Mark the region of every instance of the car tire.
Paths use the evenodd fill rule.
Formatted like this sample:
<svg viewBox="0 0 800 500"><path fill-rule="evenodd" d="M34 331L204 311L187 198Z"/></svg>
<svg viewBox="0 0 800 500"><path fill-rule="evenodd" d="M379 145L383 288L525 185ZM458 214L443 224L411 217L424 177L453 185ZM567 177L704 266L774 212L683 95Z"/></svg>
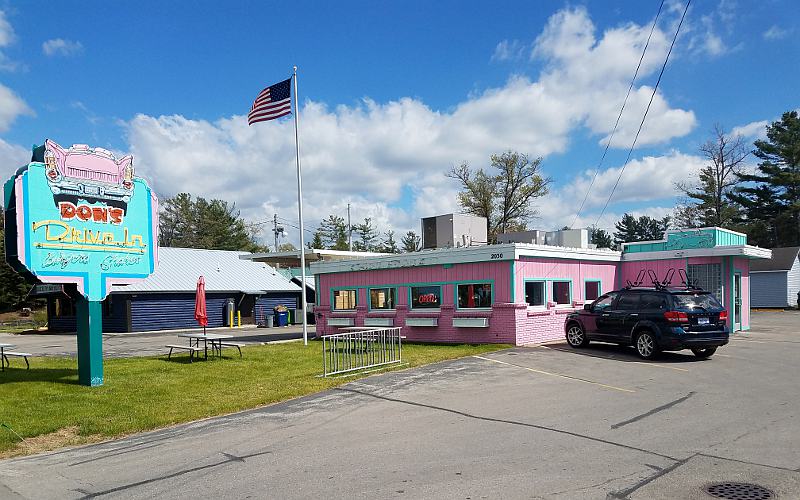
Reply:
<svg viewBox="0 0 800 500"><path fill-rule="evenodd" d="M570 323L567 328L566 334L566 338L569 345L574 348L581 348L587 346L589 342L588 338L584 330L580 324L576 323Z"/></svg>
<svg viewBox="0 0 800 500"><path fill-rule="evenodd" d="M706 348L695 348L691 350L695 356L701 359L705 359L711 357L715 352L717 348L715 347L710 347Z"/></svg>
<svg viewBox="0 0 800 500"><path fill-rule="evenodd" d="M654 335L650 330L642 330L637 335L634 344L634 346L639 357L643 359L650 360L654 359L661 353Z"/></svg>

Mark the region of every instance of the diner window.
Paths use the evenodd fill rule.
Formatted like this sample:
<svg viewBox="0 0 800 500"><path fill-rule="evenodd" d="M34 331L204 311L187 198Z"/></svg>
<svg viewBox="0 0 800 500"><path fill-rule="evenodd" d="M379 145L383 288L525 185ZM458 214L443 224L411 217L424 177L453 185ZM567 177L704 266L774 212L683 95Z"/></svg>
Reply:
<svg viewBox="0 0 800 500"><path fill-rule="evenodd" d="M554 302L559 305L564 305L571 304L571 292L570 288L571 283L568 281L553 281L552 286L553 293L552 297Z"/></svg>
<svg viewBox="0 0 800 500"><path fill-rule="evenodd" d="M369 289L370 303L370 309L374 310L377 309L395 309L396 301L396 290L392 288Z"/></svg>
<svg viewBox="0 0 800 500"><path fill-rule="evenodd" d="M73 317L76 315L74 302L70 299L66 297L56 297L54 300L53 316L57 318L64 317Z"/></svg>
<svg viewBox="0 0 800 500"><path fill-rule="evenodd" d="M587 281L584 283L585 289L584 300L588 302L597 299L600 295L600 291L601 285L600 281Z"/></svg>
<svg viewBox="0 0 800 500"><path fill-rule="evenodd" d="M334 298L333 305L334 310L351 310L356 308L356 304L357 290L353 289L344 289L342 290L336 290L333 292Z"/></svg>
<svg viewBox="0 0 800 500"><path fill-rule="evenodd" d="M411 309L430 309L439 308L441 304L441 286L419 286L419 287L410 287L411 297Z"/></svg>
<svg viewBox="0 0 800 500"><path fill-rule="evenodd" d="M525 283L525 299L529 306L545 306L546 301L545 292L545 281L529 281Z"/></svg>
<svg viewBox="0 0 800 500"><path fill-rule="evenodd" d="M461 284L457 286L458 304L458 308L489 308L492 304L492 285L489 283L472 283L470 284Z"/></svg>

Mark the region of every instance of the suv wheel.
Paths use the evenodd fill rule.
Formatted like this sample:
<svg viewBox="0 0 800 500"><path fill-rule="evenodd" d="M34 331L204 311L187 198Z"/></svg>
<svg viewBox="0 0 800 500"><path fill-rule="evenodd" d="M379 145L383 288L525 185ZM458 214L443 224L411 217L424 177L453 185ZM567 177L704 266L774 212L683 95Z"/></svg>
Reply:
<svg viewBox="0 0 800 500"><path fill-rule="evenodd" d="M709 347L700 349L702 348L691 349L695 356L702 359L708 358L714 354L716 350L716 347Z"/></svg>
<svg viewBox="0 0 800 500"><path fill-rule="evenodd" d="M577 323L572 323L567 327L566 338L568 343L571 347L578 348L585 347L589 342L587 337L582 327Z"/></svg>
<svg viewBox="0 0 800 500"><path fill-rule="evenodd" d="M637 353L641 358L650 360L655 358L659 353L659 348L653 333L648 330L645 330L640 332L636 338L635 345Z"/></svg>

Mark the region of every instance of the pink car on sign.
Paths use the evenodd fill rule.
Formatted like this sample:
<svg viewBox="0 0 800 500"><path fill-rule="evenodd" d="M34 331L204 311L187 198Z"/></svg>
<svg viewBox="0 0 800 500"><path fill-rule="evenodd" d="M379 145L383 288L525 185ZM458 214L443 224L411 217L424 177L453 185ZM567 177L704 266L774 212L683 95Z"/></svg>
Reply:
<svg viewBox="0 0 800 500"><path fill-rule="evenodd" d="M45 142L44 160L47 180L54 195L73 196L89 200L93 199L114 202L128 203L134 190L132 156L128 156L118 159L108 150L101 148L90 148L86 145L74 145L67 150L47 138Z"/></svg>

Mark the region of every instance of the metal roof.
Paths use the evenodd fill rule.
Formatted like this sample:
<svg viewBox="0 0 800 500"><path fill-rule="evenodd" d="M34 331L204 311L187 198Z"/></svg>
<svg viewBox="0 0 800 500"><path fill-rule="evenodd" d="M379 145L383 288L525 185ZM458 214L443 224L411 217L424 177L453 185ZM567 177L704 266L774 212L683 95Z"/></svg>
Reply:
<svg viewBox="0 0 800 500"><path fill-rule="evenodd" d="M750 272L756 272L781 271L789 271L792 267L797 259L800 252L800 247L785 247L781 248L772 248L772 258L767 260L755 261L750 264Z"/></svg>
<svg viewBox="0 0 800 500"><path fill-rule="evenodd" d="M205 276L206 292L241 292L255 294L267 292L284 291L299 292L301 288L264 263L240 259L248 252L160 247L158 254L159 262L154 273L145 280L126 286L115 285L112 290L116 292L133 293L178 292L194 292L199 275Z"/></svg>

